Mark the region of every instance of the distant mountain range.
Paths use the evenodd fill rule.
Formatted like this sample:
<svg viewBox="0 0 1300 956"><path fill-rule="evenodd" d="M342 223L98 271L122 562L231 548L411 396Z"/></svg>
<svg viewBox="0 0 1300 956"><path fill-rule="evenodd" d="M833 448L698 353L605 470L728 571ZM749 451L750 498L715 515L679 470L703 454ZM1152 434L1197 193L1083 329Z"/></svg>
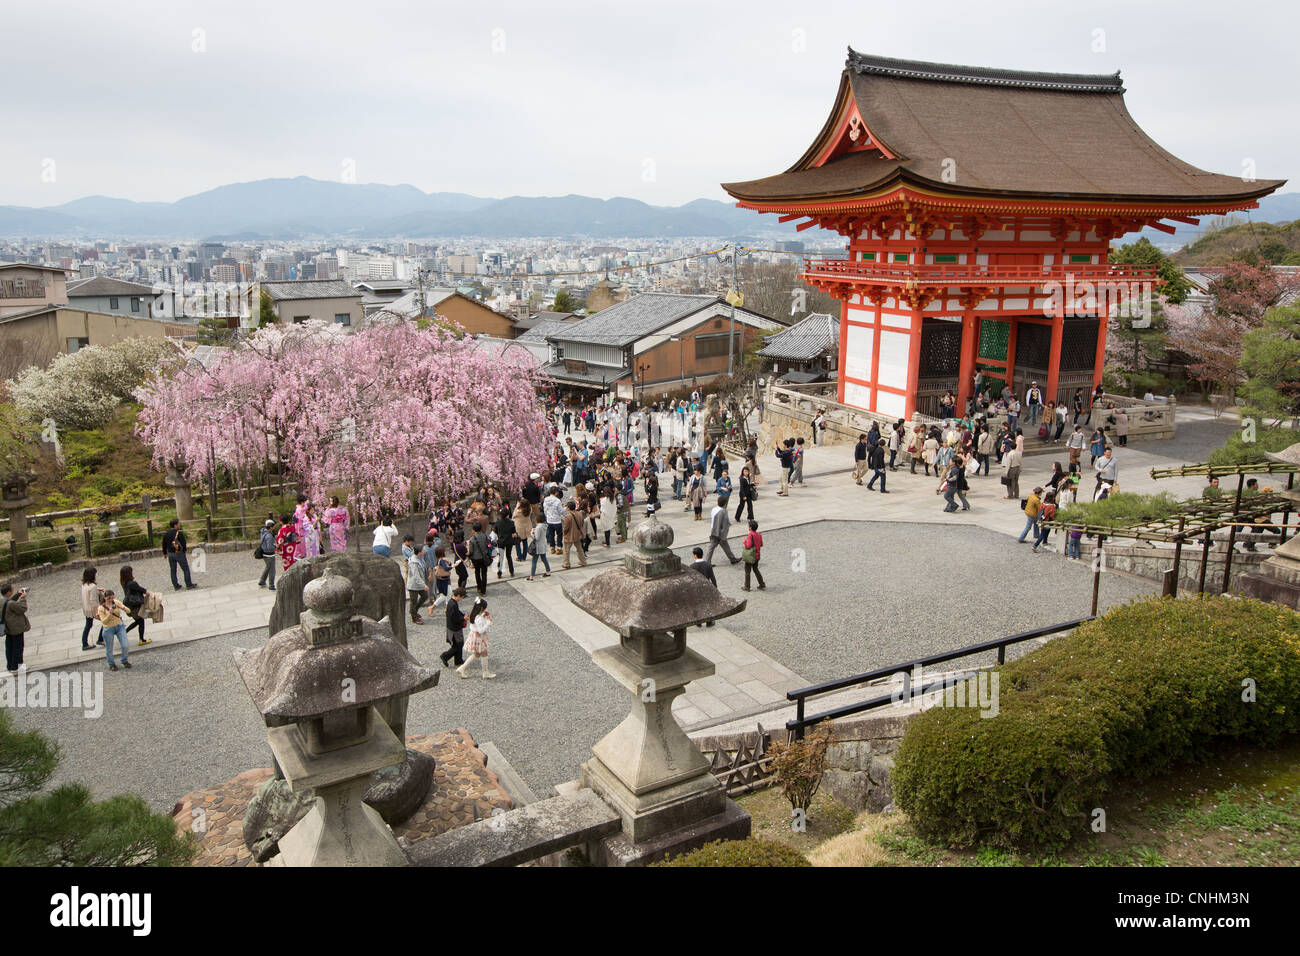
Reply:
<svg viewBox="0 0 1300 956"><path fill-rule="evenodd" d="M598 199L584 196L487 198L449 192L426 193L410 185L349 184L298 177L226 185L169 203L143 202L93 196L50 207L0 206L0 238L121 238L230 241L354 236L362 238L472 236L495 238L553 236L620 237L751 236L767 232L795 237L794 227L780 225L775 217L740 209L727 202L700 199L675 207L654 206L629 198ZM1289 222L1300 218L1300 191L1265 197L1250 215L1255 222ZM1200 226L1182 225L1174 235L1151 229L1124 238L1126 242L1144 236L1170 252L1196 240L1211 220L1203 218ZM800 238L816 241L826 234L801 234ZM1244 212L1233 216L1244 223Z"/></svg>
<svg viewBox="0 0 1300 956"><path fill-rule="evenodd" d="M426 193L410 185L348 184L299 177L229 184L169 203L133 201L93 196L50 207L0 206L0 238L130 238L206 240L296 239L334 236L397 237L478 236L496 238L548 236L628 237L737 236L773 232L795 235L791 227L779 225L774 217L739 209L726 202L701 199L676 207L661 207L626 198L603 200L582 196L485 198L459 193Z"/></svg>

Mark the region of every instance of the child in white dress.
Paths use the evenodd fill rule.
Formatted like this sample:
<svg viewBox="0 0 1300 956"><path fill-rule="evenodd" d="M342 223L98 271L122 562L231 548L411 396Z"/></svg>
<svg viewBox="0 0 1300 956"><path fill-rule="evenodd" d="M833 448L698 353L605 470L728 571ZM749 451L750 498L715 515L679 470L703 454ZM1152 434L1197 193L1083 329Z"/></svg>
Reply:
<svg viewBox="0 0 1300 956"><path fill-rule="evenodd" d="M476 658L481 664L483 679L493 679L498 675L488 670L488 637L492 621L485 599L480 596L476 600L468 618L468 628L464 645L465 661L457 670L458 675L463 678L468 677L467 669Z"/></svg>

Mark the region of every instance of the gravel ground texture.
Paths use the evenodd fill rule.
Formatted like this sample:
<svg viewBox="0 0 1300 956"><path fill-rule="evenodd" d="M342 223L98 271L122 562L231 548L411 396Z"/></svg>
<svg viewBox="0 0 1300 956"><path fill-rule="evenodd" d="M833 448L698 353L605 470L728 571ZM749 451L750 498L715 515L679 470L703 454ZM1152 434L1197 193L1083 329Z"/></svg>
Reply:
<svg viewBox="0 0 1300 956"><path fill-rule="evenodd" d="M1029 544L975 526L828 521L765 532L761 565L768 588L742 594L743 568L715 560L715 573L723 593L750 599L746 611L724 622L737 636L815 684L1088 615L1093 583L1089 543L1085 540L1083 561L1071 561L1045 548L1035 555ZM1102 609L1158 592L1158 584L1118 572L1103 573L1099 595ZM995 661L992 653L943 667ZM1056 533L1046 547L1059 546ZM1019 654L1037 645L1026 641Z"/></svg>
<svg viewBox="0 0 1300 956"><path fill-rule="evenodd" d="M264 629L208 639L132 656L133 670L105 673L102 663L74 667L104 675L104 713L99 719L86 719L80 711L19 709L13 711L19 729L36 729L57 740L64 753L54 782L82 782L100 797L123 792L139 793L157 810L168 811L185 792L229 779L246 769L271 766L265 728L236 672L231 653L235 647L258 647L267 636ZM490 658L497 680L482 680L477 663L466 680L445 668L438 687L411 698L407 733L433 733L464 726L479 743L493 741L539 797L551 797L554 785L575 778L592 745L626 717L632 702L571 639L512 589L498 588L488 594L494 619ZM407 629L412 651L426 666L440 667L437 657L446 647L440 615L430 615L428 625Z"/></svg>

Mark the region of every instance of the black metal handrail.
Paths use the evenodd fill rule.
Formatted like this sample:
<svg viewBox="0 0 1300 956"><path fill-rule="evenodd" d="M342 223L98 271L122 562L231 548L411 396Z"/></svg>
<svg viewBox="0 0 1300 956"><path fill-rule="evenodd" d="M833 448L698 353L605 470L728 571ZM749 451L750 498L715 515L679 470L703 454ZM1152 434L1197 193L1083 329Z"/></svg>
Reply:
<svg viewBox="0 0 1300 956"><path fill-rule="evenodd" d="M941 663L991 650L998 650L998 664L1005 664L1005 648L1011 645L1073 629L1095 618L1089 616L1010 635L1006 637L920 658L864 673L786 692L787 699L796 702L796 717L786 723L787 731L796 739L802 739L806 728L827 720L841 718L897 702L897 694L893 693L809 716L805 716L805 703L808 699L889 677L900 672L908 675L915 668ZM908 686L908 700L921 696L945 682L941 680L917 689Z"/></svg>

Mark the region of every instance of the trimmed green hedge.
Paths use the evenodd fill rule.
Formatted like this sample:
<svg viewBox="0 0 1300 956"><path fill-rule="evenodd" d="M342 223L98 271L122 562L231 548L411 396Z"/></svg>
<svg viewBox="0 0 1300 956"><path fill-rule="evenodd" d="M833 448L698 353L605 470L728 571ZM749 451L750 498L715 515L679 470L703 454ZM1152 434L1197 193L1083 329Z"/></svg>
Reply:
<svg viewBox="0 0 1300 956"><path fill-rule="evenodd" d="M666 859L651 865L659 867L806 867L812 865L800 853L785 844L760 838L750 838L744 840L714 841L693 851Z"/></svg>
<svg viewBox="0 0 1300 956"><path fill-rule="evenodd" d="M1228 739L1266 746L1300 730L1300 614L1276 604L1222 597L1157 599L1120 607L1000 669L998 715L982 719L980 708L933 708L910 720L892 772L893 797L921 834L958 848L982 844L1011 847L1056 846L1089 831L1093 808L1104 807L1105 795L1120 776L1148 777L1203 754L1211 745ZM1244 701L1246 680L1254 681L1255 703Z"/></svg>

